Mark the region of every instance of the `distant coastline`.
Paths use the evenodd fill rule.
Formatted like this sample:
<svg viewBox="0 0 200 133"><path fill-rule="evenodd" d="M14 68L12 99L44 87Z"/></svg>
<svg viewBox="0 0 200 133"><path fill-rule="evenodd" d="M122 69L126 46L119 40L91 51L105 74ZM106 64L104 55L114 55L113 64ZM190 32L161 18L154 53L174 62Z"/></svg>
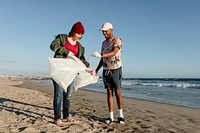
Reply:
<svg viewBox="0 0 200 133"><path fill-rule="evenodd" d="M11 78L16 79L32 80L49 80L52 78L49 76L32 76L18 75L0 75L1 78L13 79Z"/></svg>

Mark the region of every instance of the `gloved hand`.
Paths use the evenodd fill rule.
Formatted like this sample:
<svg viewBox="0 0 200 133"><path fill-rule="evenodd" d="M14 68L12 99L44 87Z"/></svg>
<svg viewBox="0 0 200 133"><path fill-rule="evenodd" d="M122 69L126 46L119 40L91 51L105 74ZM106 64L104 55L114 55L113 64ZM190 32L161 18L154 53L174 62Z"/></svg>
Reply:
<svg viewBox="0 0 200 133"><path fill-rule="evenodd" d="M69 52L67 57L68 57L76 61L77 62L79 62L79 60L71 51Z"/></svg>
<svg viewBox="0 0 200 133"><path fill-rule="evenodd" d="M75 55L70 51L67 56L68 57L73 58Z"/></svg>
<svg viewBox="0 0 200 133"><path fill-rule="evenodd" d="M101 54L96 51L94 51L94 53L93 51L91 55L94 57L101 58Z"/></svg>
<svg viewBox="0 0 200 133"><path fill-rule="evenodd" d="M96 76L98 74L96 74L94 69L92 68L86 68L86 71L92 75L92 76Z"/></svg>

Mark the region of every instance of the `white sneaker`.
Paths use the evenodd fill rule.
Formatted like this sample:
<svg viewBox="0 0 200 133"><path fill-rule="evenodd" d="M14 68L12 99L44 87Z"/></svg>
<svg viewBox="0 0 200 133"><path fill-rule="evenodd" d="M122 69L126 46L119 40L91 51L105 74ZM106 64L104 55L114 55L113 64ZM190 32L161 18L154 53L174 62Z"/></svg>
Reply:
<svg viewBox="0 0 200 133"><path fill-rule="evenodd" d="M118 117L118 121L120 124L124 124L125 122L124 118L122 117Z"/></svg>
<svg viewBox="0 0 200 133"><path fill-rule="evenodd" d="M110 118L106 118L105 120L105 124L106 122L107 124L112 122L115 121Z"/></svg>

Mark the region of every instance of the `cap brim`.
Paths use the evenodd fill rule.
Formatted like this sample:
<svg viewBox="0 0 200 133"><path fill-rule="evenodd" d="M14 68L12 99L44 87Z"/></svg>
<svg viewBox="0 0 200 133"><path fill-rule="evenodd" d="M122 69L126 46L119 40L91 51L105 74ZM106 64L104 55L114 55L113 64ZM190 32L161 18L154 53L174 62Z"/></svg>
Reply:
<svg viewBox="0 0 200 133"><path fill-rule="evenodd" d="M106 31L112 28L102 28L98 30L101 31Z"/></svg>

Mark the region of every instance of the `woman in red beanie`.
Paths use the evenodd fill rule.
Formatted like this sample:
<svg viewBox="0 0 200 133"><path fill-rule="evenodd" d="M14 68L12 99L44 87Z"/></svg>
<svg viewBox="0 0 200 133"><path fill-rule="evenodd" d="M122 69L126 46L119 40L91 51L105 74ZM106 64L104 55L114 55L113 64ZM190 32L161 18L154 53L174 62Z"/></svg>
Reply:
<svg viewBox="0 0 200 133"><path fill-rule="evenodd" d="M82 62L87 67L89 67L89 63L86 60L84 55L85 49L85 48L77 41L81 39L85 31L83 26L81 22L76 22L72 27L68 35L64 34L58 34L55 39L56 40L53 40L50 46L50 49L55 52L54 58L63 58L70 57L74 59ZM69 122L73 120L72 119L69 115L70 103L70 98L73 86L73 82L69 85L66 92L65 93L64 89L60 86L53 80L54 90L54 99L53 103L54 111L54 123L59 126L64 126L63 123L63 121ZM63 99L63 119L61 119L61 107L62 97Z"/></svg>

